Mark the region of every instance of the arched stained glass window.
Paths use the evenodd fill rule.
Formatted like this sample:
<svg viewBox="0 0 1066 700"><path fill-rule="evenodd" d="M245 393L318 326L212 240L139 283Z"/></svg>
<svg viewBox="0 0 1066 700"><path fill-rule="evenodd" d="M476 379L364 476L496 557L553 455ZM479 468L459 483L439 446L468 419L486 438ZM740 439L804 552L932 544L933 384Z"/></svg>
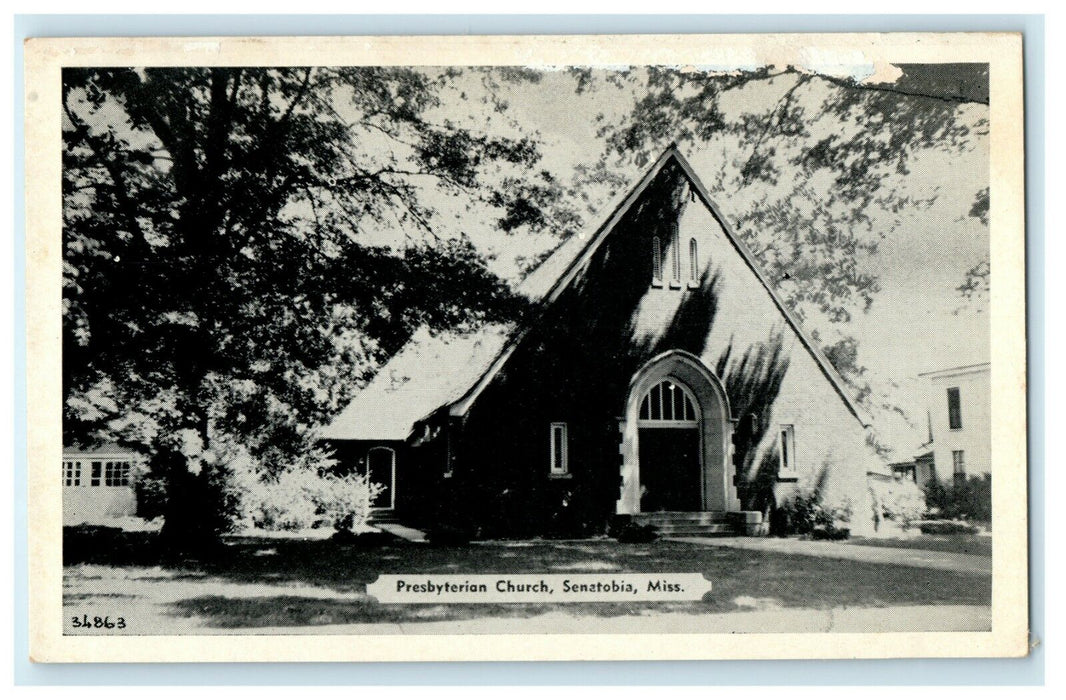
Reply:
<svg viewBox="0 0 1066 700"><path fill-rule="evenodd" d="M680 424L693 424L698 420L699 416L695 401L687 388L669 378L663 380L651 388L642 400L638 417L642 421L660 422Z"/></svg>
<svg viewBox="0 0 1066 700"><path fill-rule="evenodd" d="M653 281L661 282L663 277L662 264L662 254L660 238L656 235L652 240L652 263Z"/></svg>

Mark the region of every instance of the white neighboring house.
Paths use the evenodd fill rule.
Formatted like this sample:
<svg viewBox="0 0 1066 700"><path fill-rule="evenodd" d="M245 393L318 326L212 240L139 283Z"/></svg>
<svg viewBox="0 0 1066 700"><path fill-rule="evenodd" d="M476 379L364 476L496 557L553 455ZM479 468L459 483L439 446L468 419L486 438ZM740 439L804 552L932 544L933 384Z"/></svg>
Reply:
<svg viewBox="0 0 1066 700"><path fill-rule="evenodd" d="M935 473L940 481L945 482L965 478L970 475L991 474L991 427L990 362L923 373L919 375L925 392L929 430Z"/></svg>
<svg viewBox="0 0 1066 700"><path fill-rule="evenodd" d="M107 524L115 520L136 515L137 503L134 486L138 467L143 461L140 456L114 445L104 445L98 448L87 450L71 447L64 448L61 477L63 486L63 525L94 524Z"/></svg>

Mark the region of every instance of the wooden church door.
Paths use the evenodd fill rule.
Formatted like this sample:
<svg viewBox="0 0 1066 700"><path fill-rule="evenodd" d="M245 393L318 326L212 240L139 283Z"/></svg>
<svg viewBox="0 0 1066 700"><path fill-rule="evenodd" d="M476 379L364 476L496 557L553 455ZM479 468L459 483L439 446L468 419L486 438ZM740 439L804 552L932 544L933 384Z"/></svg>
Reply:
<svg viewBox="0 0 1066 700"><path fill-rule="evenodd" d="M688 389L672 378L666 378L651 388L642 401L639 416L639 449L641 496L641 512L670 511L698 511L703 509L702 439L700 428L700 417L697 405Z"/></svg>

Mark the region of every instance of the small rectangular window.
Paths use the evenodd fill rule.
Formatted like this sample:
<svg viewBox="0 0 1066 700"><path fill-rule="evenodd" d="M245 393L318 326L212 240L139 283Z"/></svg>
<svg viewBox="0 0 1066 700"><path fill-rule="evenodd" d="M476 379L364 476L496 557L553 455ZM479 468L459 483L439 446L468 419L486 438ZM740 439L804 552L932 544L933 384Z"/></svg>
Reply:
<svg viewBox="0 0 1066 700"><path fill-rule="evenodd" d="M91 469L90 486L100 486L102 473L102 462L96 461L91 462Z"/></svg>
<svg viewBox="0 0 1066 700"><path fill-rule="evenodd" d="M780 472L794 472L796 467L795 460L794 425L782 425L780 431L779 439L780 461Z"/></svg>
<svg viewBox="0 0 1066 700"><path fill-rule="evenodd" d="M567 423L551 423L551 474L556 475L569 474L568 461L568 446Z"/></svg>
<svg viewBox="0 0 1066 700"><path fill-rule="evenodd" d="M952 450L953 471L954 475L965 474L965 469L964 450Z"/></svg>
<svg viewBox="0 0 1066 700"><path fill-rule="evenodd" d="M948 411L949 429L956 430L962 428L961 406L960 389L957 387L947 388Z"/></svg>
<svg viewBox="0 0 1066 700"><path fill-rule="evenodd" d="M689 244L689 260L690 264L689 275L689 280L691 284L697 282L699 265L698 262L698 244L696 238L691 238Z"/></svg>

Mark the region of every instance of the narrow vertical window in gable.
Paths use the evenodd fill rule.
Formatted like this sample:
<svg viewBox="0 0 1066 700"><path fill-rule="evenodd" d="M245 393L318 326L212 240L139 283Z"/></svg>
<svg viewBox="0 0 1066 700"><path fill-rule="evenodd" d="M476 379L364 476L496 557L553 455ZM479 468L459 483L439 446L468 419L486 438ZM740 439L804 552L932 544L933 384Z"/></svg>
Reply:
<svg viewBox="0 0 1066 700"><path fill-rule="evenodd" d="M698 246L696 238L691 238L689 242L689 261L690 265L689 274L689 281L696 284L698 276Z"/></svg>
<svg viewBox="0 0 1066 700"><path fill-rule="evenodd" d="M676 223L672 225L671 244L672 278L674 282L681 282L681 265L679 239L679 231Z"/></svg>
<svg viewBox="0 0 1066 700"><path fill-rule="evenodd" d="M655 236L652 240L652 272L653 282L661 284L663 276L661 242L659 237Z"/></svg>

